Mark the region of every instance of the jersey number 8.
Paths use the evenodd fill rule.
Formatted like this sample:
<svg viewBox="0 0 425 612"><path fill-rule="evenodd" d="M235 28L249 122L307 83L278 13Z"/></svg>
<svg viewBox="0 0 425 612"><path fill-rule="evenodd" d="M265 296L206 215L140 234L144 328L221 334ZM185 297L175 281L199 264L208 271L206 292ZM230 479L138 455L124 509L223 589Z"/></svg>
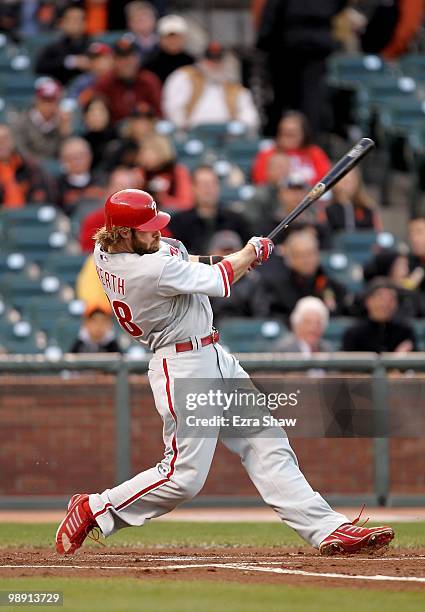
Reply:
<svg viewBox="0 0 425 612"><path fill-rule="evenodd" d="M119 323L121 327L133 337L138 337L143 335L143 331L132 319L133 317L131 309L128 304L118 300L114 300L112 303L112 307Z"/></svg>

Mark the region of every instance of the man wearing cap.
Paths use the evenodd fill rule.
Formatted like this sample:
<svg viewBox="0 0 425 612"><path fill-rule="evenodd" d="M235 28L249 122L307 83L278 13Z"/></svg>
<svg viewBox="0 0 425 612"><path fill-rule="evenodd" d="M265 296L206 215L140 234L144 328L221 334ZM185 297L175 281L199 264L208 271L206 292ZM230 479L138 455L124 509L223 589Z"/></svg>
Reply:
<svg viewBox="0 0 425 612"><path fill-rule="evenodd" d="M162 98L162 105L165 116L180 129L187 129L201 124L224 123L234 120L243 123L250 131L257 131L259 124L259 117L250 91L237 82L232 81L228 78L224 58L224 48L217 42L210 42L202 59L193 66L185 66L173 72L164 83Z"/></svg>
<svg viewBox="0 0 425 612"><path fill-rule="evenodd" d="M414 332L410 324L398 319L396 315L399 303L397 287L390 279L383 277L377 277L368 283L364 295L364 302L367 312L367 318L347 330L344 335L342 350L346 351L379 352L408 352L416 350L416 344Z"/></svg>
<svg viewBox="0 0 425 612"><path fill-rule="evenodd" d="M276 226L282 220L298 205L305 196L311 187L306 181L301 173L291 172L289 175L283 178L278 186L276 200L274 204L268 211L264 211L264 215L259 227L261 235L268 235ZM325 224L321 224L317 222L316 214L313 208L308 208L302 216L302 220L291 224L291 231L298 228L310 227L315 229L321 248L329 248L329 229Z"/></svg>
<svg viewBox="0 0 425 612"><path fill-rule="evenodd" d="M57 25L62 32L61 38L57 41L52 43L41 49L35 65L35 70L37 74L52 76L65 85L78 75L87 70L89 62L86 54L89 44L89 40L85 33L85 13L83 8L77 5L71 5L64 8L61 14Z"/></svg>
<svg viewBox="0 0 425 612"><path fill-rule="evenodd" d="M63 90L59 82L49 77L42 77L35 82L35 95L33 105L18 116L13 126L17 147L25 155L37 158L43 157L52 158L58 154L61 143L72 131L72 116L70 112L63 110L60 106Z"/></svg>
<svg viewBox="0 0 425 612"><path fill-rule="evenodd" d="M146 68L156 74L163 83L169 75L177 69L194 63L194 57L185 51L186 40L188 31L187 23L183 18L177 15L168 15L158 20L159 45L159 49L149 62L145 63Z"/></svg>
<svg viewBox="0 0 425 612"><path fill-rule="evenodd" d="M196 495L202 488L210 470L218 439L237 455L263 499L283 521L324 555L376 549L388 544L394 537L394 531L388 526L370 528L356 527L343 515L333 510L320 494L313 490L300 470L296 457L282 428L266 424L236 432L224 415L228 415L214 391L218 383L220 393L224 382L227 397L230 388L255 390L247 374L236 359L221 346L218 332L214 327L209 297L229 297L235 283L253 266L268 261L274 245L268 238L253 236L241 250L224 257L189 255L181 241L162 239L161 232L169 222L169 215L158 211L154 200L147 192L128 189L110 195L105 205L105 225L97 232L94 257L99 278L120 326L135 341L148 346L154 353L149 363L148 376L158 412L163 422L164 456L157 464L122 483L100 492L75 493L69 501L67 511L56 532L55 542L57 554L74 554L97 527L106 538L124 527L141 526L150 520L165 514ZM189 422L200 414L220 418L215 424L200 423L193 428ZM192 415L193 395L200 397L199 388L203 398ZM245 404L241 410L246 417L250 407ZM217 382L212 384L204 380L212 378Z"/></svg>
<svg viewBox="0 0 425 612"><path fill-rule="evenodd" d="M112 48L106 43L96 41L90 44L87 54L89 61L89 65L87 71L79 75L76 79L72 81L68 90L69 97L74 98L79 100L80 104L84 105L88 100L92 93L92 89L97 80L108 74L113 69L113 63Z"/></svg>
<svg viewBox="0 0 425 612"><path fill-rule="evenodd" d="M124 36L116 42L113 48L114 58L114 63L112 71L97 81L93 89L94 93L102 95L106 99L111 115L111 119L114 123L130 116L138 104L145 103L154 113L157 117L161 117L161 83L156 75L140 67L140 58L137 47L132 37Z"/></svg>

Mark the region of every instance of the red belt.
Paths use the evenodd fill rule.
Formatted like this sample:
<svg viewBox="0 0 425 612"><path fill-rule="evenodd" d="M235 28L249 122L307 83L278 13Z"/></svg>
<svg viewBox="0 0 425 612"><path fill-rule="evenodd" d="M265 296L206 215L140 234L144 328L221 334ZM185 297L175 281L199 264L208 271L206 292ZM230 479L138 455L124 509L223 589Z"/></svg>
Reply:
<svg viewBox="0 0 425 612"><path fill-rule="evenodd" d="M208 336L201 338L201 345L202 347L219 342L219 334L217 330L213 330ZM194 346L191 340L184 342L176 343L175 348L177 353L189 351L194 350Z"/></svg>

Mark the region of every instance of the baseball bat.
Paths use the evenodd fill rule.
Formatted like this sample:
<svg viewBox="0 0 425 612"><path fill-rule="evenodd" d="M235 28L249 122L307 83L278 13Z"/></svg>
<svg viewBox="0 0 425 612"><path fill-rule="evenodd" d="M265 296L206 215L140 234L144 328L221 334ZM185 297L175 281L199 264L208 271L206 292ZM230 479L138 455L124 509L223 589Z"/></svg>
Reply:
<svg viewBox="0 0 425 612"><path fill-rule="evenodd" d="M272 240L283 230L287 228L299 215L331 188L365 157L375 145L374 141L368 138L363 138L353 146L331 169L310 191L302 200L293 211L286 216L269 234L267 237Z"/></svg>

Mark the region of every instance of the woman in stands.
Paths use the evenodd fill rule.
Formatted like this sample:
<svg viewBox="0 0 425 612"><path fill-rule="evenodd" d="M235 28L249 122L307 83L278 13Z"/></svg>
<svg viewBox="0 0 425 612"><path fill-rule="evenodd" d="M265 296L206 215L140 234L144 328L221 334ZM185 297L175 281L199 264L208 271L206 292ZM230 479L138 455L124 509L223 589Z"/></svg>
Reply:
<svg viewBox="0 0 425 612"><path fill-rule="evenodd" d="M297 111L287 111L282 117L279 123L275 143L270 147L259 152L254 161L252 173L253 182L257 184L266 183L266 173L268 159L277 152L283 153L291 158L291 171L301 175L308 184L312 185L319 181L330 169L330 161L325 152L318 146L312 143L311 132L307 118L301 113Z"/></svg>
<svg viewBox="0 0 425 612"><path fill-rule="evenodd" d="M158 134L154 134L144 138L140 146L137 157L138 164L144 176L144 188L153 194L159 205L164 208L179 210L185 210L193 207L193 198L192 183L189 171L185 166L176 162L176 155L170 140L166 137Z"/></svg>
<svg viewBox="0 0 425 612"><path fill-rule="evenodd" d="M382 225L376 203L366 190L359 168L355 168L334 186L333 191L333 201L328 205L324 211L325 219L322 220L330 226L331 230L340 230L353 231L359 229L365 229L378 231L382 231Z"/></svg>
<svg viewBox="0 0 425 612"><path fill-rule="evenodd" d="M105 151L110 143L117 140L118 136L117 130L110 124L110 112L103 98L99 97L94 97L86 105L83 112L83 117L84 131L83 136L90 145L93 155L92 168L98 168L104 160Z"/></svg>

